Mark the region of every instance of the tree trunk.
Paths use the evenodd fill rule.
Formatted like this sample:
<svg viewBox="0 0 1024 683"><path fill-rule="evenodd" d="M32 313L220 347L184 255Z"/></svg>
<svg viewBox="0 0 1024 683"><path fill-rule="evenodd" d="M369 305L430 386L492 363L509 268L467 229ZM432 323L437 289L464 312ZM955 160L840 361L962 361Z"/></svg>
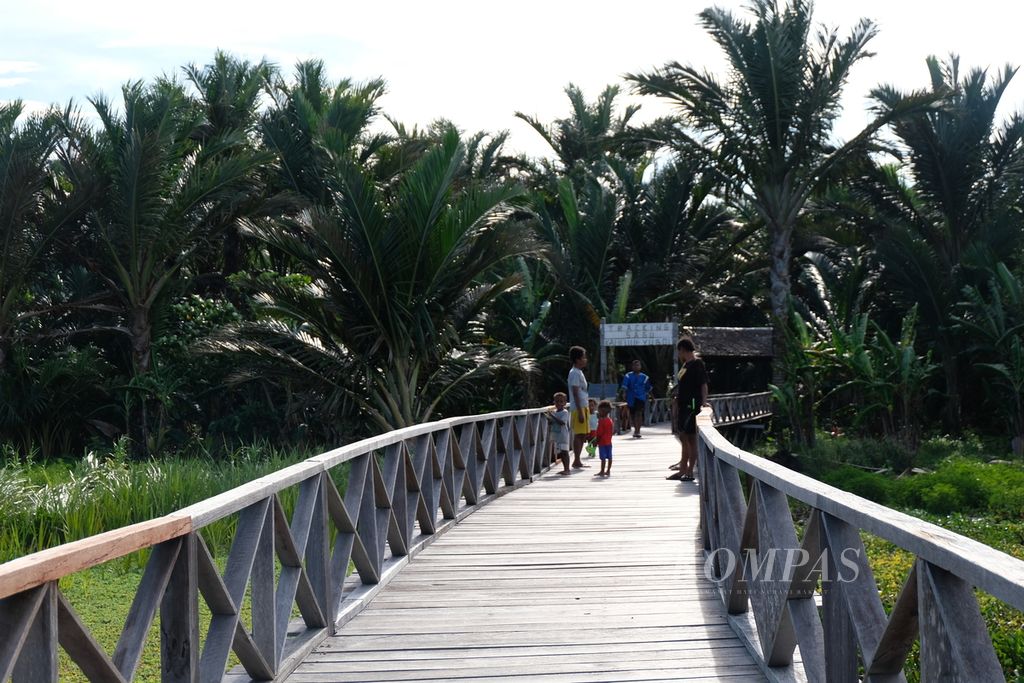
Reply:
<svg viewBox="0 0 1024 683"><path fill-rule="evenodd" d="M769 225L770 237L770 299L773 324L773 347L774 357L772 367L773 384L780 386L787 380L782 364L786 356L786 341L785 326L787 322L791 290L790 274L792 226Z"/></svg>
<svg viewBox="0 0 1024 683"><path fill-rule="evenodd" d="M137 306L132 309L131 336L133 371L134 379L138 380L145 377L151 369L152 328L148 308L141 306ZM148 393L137 388L131 397L128 428L132 455L135 459L144 459L149 456Z"/></svg>

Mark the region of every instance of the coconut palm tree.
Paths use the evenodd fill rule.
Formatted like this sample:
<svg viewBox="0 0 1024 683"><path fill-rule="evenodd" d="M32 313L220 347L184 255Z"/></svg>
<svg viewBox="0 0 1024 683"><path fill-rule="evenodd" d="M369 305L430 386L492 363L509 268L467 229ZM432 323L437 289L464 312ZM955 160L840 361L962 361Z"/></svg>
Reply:
<svg viewBox="0 0 1024 683"><path fill-rule="evenodd" d="M723 196L738 209L752 209L768 236L770 256L770 309L777 324L784 324L789 306L793 232L816 187L828 172L851 155L862 150L871 136L894 118L931 102L930 97L917 95L880 102L875 120L845 144L834 145L831 131L840 111L840 97L853 65L872 54L866 48L878 29L864 18L843 38L833 29L812 27L812 3L807 0L794 0L782 7L774 0L750 0L751 22L723 8L708 8L699 14L702 24L724 53L730 70L725 81L699 68L672 62L651 72L627 76L636 92L663 97L676 107L681 117L676 124L664 126L657 136L674 147L699 151L726 191ZM777 345L785 338L776 334Z"/></svg>
<svg viewBox="0 0 1024 683"><path fill-rule="evenodd" d="M494 298L519 284L518 276L493 277L503 263L538 252L527 226L513 220L513 203L524 191L514 187L455 186L455 178L464 166L465 146L451 130L395 183L375 184L370 171L345 152L330 158L333 176L327 184L337 189L330 203L314 204L291 220L251 222L248 231L299 264L304 282L297 286L266 278L254 278L250 284L257 290L256 304L264 319L228 330L208 349L245 355L254 369L289 381L312 394L325 416L337 416L352 407L381 431L425 421L498 368L530 369L531 363L522 351L487 342L482 333L481 312Z"/></svg>

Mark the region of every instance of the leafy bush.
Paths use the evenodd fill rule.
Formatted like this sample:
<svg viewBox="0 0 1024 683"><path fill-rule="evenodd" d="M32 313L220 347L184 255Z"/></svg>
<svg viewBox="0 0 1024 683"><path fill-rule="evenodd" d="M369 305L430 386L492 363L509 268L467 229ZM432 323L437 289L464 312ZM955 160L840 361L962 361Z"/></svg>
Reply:
<svg viewBox="0 0 1024 683"><path fill-rule="evenodd" d="M892 480L884 476L848 466L842 466L827 473L821 477L822 481L836 487L881 504L887 504L891 498Z"/></svg>

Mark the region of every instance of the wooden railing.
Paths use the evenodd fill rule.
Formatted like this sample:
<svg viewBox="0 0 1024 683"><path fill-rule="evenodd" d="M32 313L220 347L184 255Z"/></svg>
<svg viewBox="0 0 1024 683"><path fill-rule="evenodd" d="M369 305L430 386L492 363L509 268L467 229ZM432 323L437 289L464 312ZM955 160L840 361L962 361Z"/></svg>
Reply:
<svg viewBox="0 0 1024 683"><path fill-rule="evenodd" d="M164 517L68 544L0 565L0 682L33 683L58 680L58 643L91 681L132 681L158 613L162 680L168 682L222 681L232 650L251 680L279 680L293 670L306 654L355 615L408 560L454 524L496 496L527 483L548 467L548 430L543 408L444 420L395 431L325 453ZM111 655L100 646L61 591L58 579L149 547L151 553L119 640ZM222 572L203 538L202 528L224 518L236 521L236 531ZM199 596L213 615L204 640L199 635ZM349 469L343 494L332 482L332 470L343 465ZM289 520L280 496L288 490L297 493L294 511ZM240 618L246 599L251 609L251 628ZM357 574L346 581L351 563ZM302 619L291 620L296 607Z"/></svg>
<svg viewBox="0 0 1024 683"><path fill-rule="evenodd" d="M772 401L770 392L759 392L757 393L735 393L715 394L708 396L708 402L711 406L713 423L717 428L766 418L772 416ZM647 402L645 409L645 418L647 425L671 420L671 398L658 398Z"/></svg>
<svg viewBox="0 0 1024 683"><path fill-rule="evenodd" d="M701 528L707 567L732 618L731 623L760 655L766 672L781 680L840 681L905 681L902 669L915 641L919 641L921 681L1000 681L1005 680L974 594L974 586L1019 610L1024 609L1024 562L988 546L830 486L736 448L716 430L709 409L699 416L700 447L698 476L701 499ZM871 533L917 556L894 607L887 616L859 533ZM800 540L797 535L789 500L799 500L811 509ZM745 496L741 475L748 475L749 494Z"/></svg>

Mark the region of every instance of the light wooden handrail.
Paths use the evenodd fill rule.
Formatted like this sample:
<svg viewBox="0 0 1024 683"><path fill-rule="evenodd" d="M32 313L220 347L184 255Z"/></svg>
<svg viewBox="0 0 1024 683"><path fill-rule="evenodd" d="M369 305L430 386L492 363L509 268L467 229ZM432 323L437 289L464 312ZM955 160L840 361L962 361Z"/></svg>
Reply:
<svg viewBox="0 0 1024 683"><path fill-rule="evenodd" d="M730 615L752 615L752 620L733 619L734 628L744 630L758 648L763 662L785 680L857 681L859 666L869 680L903 680L902 668L915 640L920 640L921 680L1000 681L1004 677L974 595L974 586L1019 610L1024 610L1024 562L976 541L828 485L737 448L719 433L707 408L698 418L700 450L698 476L701 498L701 530L707 564ZM874 534L914 554L916 559L893 610L886 616L859 532ZM788 499L800 500L812 509L799 542ZM749 495L744 495L740 474L749 475Z"/></svg>

